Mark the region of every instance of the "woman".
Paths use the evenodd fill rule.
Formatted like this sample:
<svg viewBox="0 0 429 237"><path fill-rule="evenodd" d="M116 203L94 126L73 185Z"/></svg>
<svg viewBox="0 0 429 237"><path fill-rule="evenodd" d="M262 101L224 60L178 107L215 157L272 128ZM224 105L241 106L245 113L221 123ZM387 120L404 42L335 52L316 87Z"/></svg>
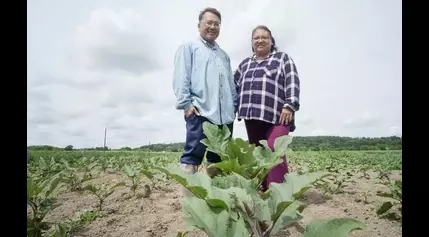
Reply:
<svg viewBox="0 0 429 237"><path fill-rule="evenodd" d="M295 130L295 112L299 110L299 105L300 83L296 67L293 61L286 53L278 51L270 30L265 26L260 26L256 27L252 32L252 47L253 55L243 60L239 65L234 76L239 98L238 105L238 120L243 119L246 127L249 143L261 146L259 140L267 140L270 149L274 150L274 142L277 137L287 135ZM267 190L271 182L281 183L284 181L284 177L288 172L288 168L286 157L283 157L283 162L270 171L262 185L263 191Z"/></svg>

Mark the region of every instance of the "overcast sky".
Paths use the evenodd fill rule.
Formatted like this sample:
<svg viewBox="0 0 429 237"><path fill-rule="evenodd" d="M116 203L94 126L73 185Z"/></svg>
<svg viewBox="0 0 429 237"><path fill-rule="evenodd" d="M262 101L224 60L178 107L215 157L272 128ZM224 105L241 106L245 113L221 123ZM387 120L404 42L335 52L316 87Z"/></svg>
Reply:
<svg viewBox="0 0 429 237"><path fill-rule="evenodd" d="M400 0L272 0L257 1L253 0L185 0L181 1L171 0L156 1L140 0L78 0L68 1L48 0L28 1L27 53L28 71L27 109L28 145L49 144L57 146L94 147L103 145L104 127L108 127L107 146L114 148L126 146L135 147L149 143L172 142L182 142L185 138L185 124L182 111L175 110L175 99L172 88L172 70L174 54L178 44L198 37L197 24L199 11L208 6L217 8L222 14L222 25L218 43L230 54L233 70L244 57L251 55L250 40L251 31L257 24L265 24L270 28L280 49L288 53L296 63L301 81L301 110L296 114L297 128L293 136L326 135L378 137L402 134L402 6ZM233 136L247 138L243 122L236 122Z"/></svg>

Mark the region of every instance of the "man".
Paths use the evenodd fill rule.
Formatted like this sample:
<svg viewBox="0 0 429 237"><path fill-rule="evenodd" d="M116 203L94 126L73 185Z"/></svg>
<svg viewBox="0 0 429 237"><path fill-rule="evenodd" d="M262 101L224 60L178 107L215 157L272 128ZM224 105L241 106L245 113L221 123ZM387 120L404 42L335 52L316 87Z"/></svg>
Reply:
<svg viewBox="0 0 429 237"><path fill-rule="evenodd" d="M185 171L191 173L195 173L201 164L207 148L200 142L205 136L203 133L202 123L207 121L220 126L227 125L232 135L236 111L237 101L237 96L229 56L219 46L215 41L219 35L221 22L221 15L218 10L211 8L206 8L199 14L198 21L198 28L200 35L196 40L180 45L175 55L173 87L177 99L176 108L184 111L184 119L186 123L186 142L184 152L180 158L180 162ZM206 155L208 164L222 161L218 155L208 151ZM207 169L208 175L212 177L216 174L216 170L211 169Z"/></svg>

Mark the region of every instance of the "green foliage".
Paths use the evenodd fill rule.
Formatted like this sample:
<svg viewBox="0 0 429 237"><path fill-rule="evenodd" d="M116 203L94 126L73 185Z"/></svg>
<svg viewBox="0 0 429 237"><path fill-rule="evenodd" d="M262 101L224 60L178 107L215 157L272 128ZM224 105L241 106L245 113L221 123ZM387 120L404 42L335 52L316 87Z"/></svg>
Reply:
<svg viewBox="0 0 429 237"><path fill-rule="evenodd" d="M221 170L221 175L212 180L206 173L187 174L177 167L156 168L187 188L194 195L184 197L183 210L186 215L184 219L188 225L203 230L209 237L222 236L244 236L267 237L302 219L301 213L305 206L299 200L303 193L309 189L313 183L329 174L325 172L318 172L301 175L294 173L288 174L285 182L280 184L275 183L271 184L268 191L264 193L257 192L259 185L271 169L281 162L281 157L285 154L292 139L290 136L284 136L277 139L274 144L275 152L270 151L266 141L261 141L262 147L254 147L240 139L230 140L228 130L225 125L221 130L209 123L204 123L203 128L207 138L200 141L206 145L207 149L220 155L222 161L208 167L215 167ZM312 236L326 236L323 231L319 233L310 229L307 235ZM317 225L328 228L333 222L321 223L312 224Z"/></svg>
<svg viewBox="0 0 429 237"><path fill-rule="evenodd" d="M31 215L27 217L27 237L41 237L43 233L47 231L52 227L52 223L45 222L44 219L47 214L54 209L60 205L56 204L54 198L59 187L61 179L60 175L56 175L48 179L42 180L38 180L31 177L27 179L27 203L31 208Z"/></svg>
<svg viewBox="0 0 429 237"><path fill-rule="evenodd" d="M47 231L45 236L54 237L68 237L73 236L73 234L82 229L88 225L93 221L100 216L100 212L97 210L98 211L91 210L87 210L87 211L80 213L79 213L73 218L71 218L64 222L60 223L56 225L52 228Z"/></svg>
<svg viewBox="0 0 429 237"><path fill-rule="evenodd" d="M77 174L77 168L74 168L70 166L67 160L62 159L63 167L65 168L61 171L62 177L62 182L68 186L71 192L72 191L80 191L82 188L83 183L92 179L91 175L85 172L82 176L82 177Z"/></svg>
<svg viewBox="0 0 429 237"><path fill-rule="evenodd" d="M230 135L229 129L225 126L221 129L214 127L209 123L204 123L203 128L207 137L200 142L207 146L207 150L211 151L219 155L222 161L218 163L212 164L207 168L217 168L226 174L235 173L240 175L247 179L251 180L259 186L263 181L270 170L282 162L281 157L285 155L288 146L293 139L289 136L283 136L277 139L274 144L275 151L273 153L265 140L259 142L264 145L261 147L257 147L251 145L239 138L233 140L229 139Z"/></svg>
<svg viewBox="0 0 429 237"><path fill-rule="evenodd" d="M135 196L137 188L138 188L139 182L139 177L137 172L132 168L128 165L124 165L122 169L122 171L131 181L131 185L127 186L132 190L134 196Z"/></svg>
<svg viewBox="0 0 429 237"><path fill-rule="evenodd" d="M98 210L102 212L102 207L105 200L105 199L115 192L115 188L122 186L126 186L124 182L120 182L113 185L109 184L103 184L97 185L89 184L83 187L82 190L87 191L97 197L99 201L98 206Z"/></svg>
<svg viewBox="0 0 429 237"><path fill-rule="evenodd" d="M338 170L347 170L353 172L364 172L371 170L375 170L381 172L383 171L402 170L402 153L395 151L367 151L363 152L357 151L340 151L310 152L289 152L288 157L288 161L294 164L293 167L297 166L305 169L310 172L325 170L331 171Z"/></svg>
<svg viewBox="0 0 429 237"><path fill-rule="evenodd" d="M351 192L356 190L342 190L350 183L354 184L361 179L389 179L391 171L402 169L402 153L398 151L331 151L339 145L326 145L334 139L328 137L323 141L318 142L323 151L311 151L313 147L296 148L301 138L293 137L285 136L277 139L275 153L268 149L266 141L262 141L263 147L255 147L240 138L229 140L229 130L210 130L211 135L203 141L209 148L222 156L222 162L210 166L220 168L220 175L210 179L204 172L191 175L184 173L177 167L168 167L172 163L177 163L178 153L164 151L174 149L175 145L152 144L150 150L125 148L118 150L89 150L75 149L67 151L63 148L35 149L29 148L28 180L40 186L45 182L48 191L48 180L61 179L56 188L36 211L41 214L39 219L34 217L32 209L28 214L28 236L71 236L77 230L82 228L99 215L109 215L106 211L100 211L105 199L114 193L113 183L100 185L86 185L85 190L99 198L98 208L69 220L58 220L62 223L48 223L43 218L58 205L55 201L55 193L67 190L58 188L63 185L72 190L81 190L86 183L104 172L118 174L123 173L125 178L130 178L129 186L141 190L132 183L140 184L139 180L145 176L150 180L153 186L143 185L146 195L153 188L162 189L167 192L174 191L164 181L174 179L190 190L193 196L184 198L182 206L186 222L191 226L201 229L212 236L220 236L228 232L225 236L267 236L279 232L302 218L304 206L299 197L310 187L316 186L321 190L331 194L338 194L344 191ZM325 236L328 230L328 236L344 237L351 231L365 227L362 223L340 218L335 218L331 220L315 221L306 227L304 236ZM280 157L286 153L291 173L287 177L286 182L282 184L272 184L269 190L263 193L259 192L259 185L269 170L280 162ZM388 217L402 208L402 183L400 190L394 189L379 194L382 203L378 211L381 217ZM189 235L189 229L176 235L181 236ZM176 149L180 152L183 144L178 143ZM35 226L41 230L37 233ZM364 191L363 196L370 194ZM161 152L151 152L155 149ZM385 185L394 185L390 182ZM139 198L140 192L135 196Z"/></svg>
<svg viewBox="0 0 429 237"><path fill-rule="evenodd" d="M374 138L357 138L333 136L310 136L302 137L298 136L294 138L294 143L288 147L295 151L340 151L338 150L347 151L355 151L362 150L360 151L398 150L402 150L402 137L395 136ZM162 152L160 151L178 152L183 150L184 142L179 143L161 144L154 144L144 145L137 148L124 147L116 150L119 151L149 151ZM48 150L52 151L56 150L59 151L65 149L46 145L41 146L28 146L29 150L33 151L38 150ZM82 151L102 151L113 150L102 147L96 147L94 148L90 148L78 149Z"/></svg>
<svg viewBox="0 0 429 237"><path fill-rule="evenodd" d="M366 226L362 223L356 220L348 218L336 218L322 221L320 220L316 220L311 223L307 225L306 229L304 233L304 237L347 237L350 232L354 230L364 229Z"/></svg>
<svg viewBox="0 0 429 237"><path fill-rule="evenodd" d="M73 146L71 145L69 145L65 147L64 150L69 151L73 150Z"/></svg>
<svg viewBox="0 0 429 237"><path fill-rule="evenodd" d="M395 180L390 182L388 186L389 190L389 192L383 192L381 191L377 192L377 196L383 197L385 200L378 206L376 210L376 214L383 217L391 219L401 219L402 217L402 180ZM398 217L398 214L394 211L391 210L396 207L397 207L399 211L400 215Z"/></svg>
<svg viewBox="0 0 429 237"><path fill-rule="evenodd" d="M311 172L322 170L326 170L332 166L338 169L353 169L354 172L363 172L371 169L376 170L381 172L402 169L402 151L289 151L288 156L288 161L293 167L297 167L301 166ZM60 163L62 159L67 160L71 166L82 168L76 163L86 157L89 157L100 164L105 161L110 169L120 170L125 163L133 164L138 163L144 164L150 167L155 165L177 162L177 158L180 154L173 152L165 152L131 151L85 151L75 150L67 152L61 151L41 151L29 150L30 158L30 169L37 168L38 173L40 170L37 163L41 157L45 157L54 158L55 163ZM34 173L37 170L30 170Z"/></svg>

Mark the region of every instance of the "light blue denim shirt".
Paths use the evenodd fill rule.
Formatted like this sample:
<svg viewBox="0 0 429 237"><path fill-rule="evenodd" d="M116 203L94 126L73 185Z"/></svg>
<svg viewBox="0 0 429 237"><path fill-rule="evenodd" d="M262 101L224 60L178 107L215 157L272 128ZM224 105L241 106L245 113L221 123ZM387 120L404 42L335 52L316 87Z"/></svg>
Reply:
<svg viewBox="0 0 429 237"><path fill-rule="evenodd" d="M211 46L201 38L194 41L183 44L179 47L175 55L174 68L173 89L177 99L176 104L176 109L182 110L186 110L192 105L196 107L199 113L213 123L218 125L232 123L236 119L237 95L229 57L217 44Z"/></svg>

